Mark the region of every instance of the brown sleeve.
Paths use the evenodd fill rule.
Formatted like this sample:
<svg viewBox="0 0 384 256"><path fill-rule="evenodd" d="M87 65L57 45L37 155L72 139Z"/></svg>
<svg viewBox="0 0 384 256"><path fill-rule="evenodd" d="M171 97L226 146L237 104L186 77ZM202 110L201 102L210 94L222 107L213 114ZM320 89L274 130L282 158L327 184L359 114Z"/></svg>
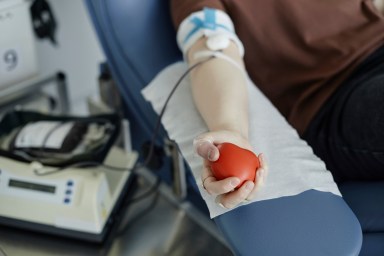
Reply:
<svg viewBox="0 0 384 256"><path fill-rule="evenodd" d="M170 0L171 14L174 26L177 29L182 21L189 15L194 12L201 10L205 7L207 7L217 9L224 11L226 11L224 6L220 0Z"/></svg>

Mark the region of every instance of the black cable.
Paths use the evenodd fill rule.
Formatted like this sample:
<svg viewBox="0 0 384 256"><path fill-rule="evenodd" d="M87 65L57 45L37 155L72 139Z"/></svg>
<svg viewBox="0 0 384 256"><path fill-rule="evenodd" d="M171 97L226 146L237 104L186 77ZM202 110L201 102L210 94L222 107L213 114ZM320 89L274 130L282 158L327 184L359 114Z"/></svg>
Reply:
<svg viewBox="0 0 384 256"><path fill-rule="evenodd" d="M173 95L185 77L194 69L204 63L214 58L216 58L213 56L196 63L188 68L180 77L173 87L167 98L157 119L156 125L152 135L149 152L147 156L142 165L137 164L132 168L124 168L107 165L99 162L94 162L90 161L77 163L58 168L54 170L47 172L42 173L37 170L33 170L36 176L45 176L60 172L70 168L88 166L86 167L97 166L104 166L104 167L114 171L131 171L136 174L141 175L137 170L138 168L147 166L153 154L157 135L161 126L161 121L170 100ZM156 191L160 184L160 179L158 176L155 184L146 192L139 196L125 203L127 204L140 201L151 195L152 193ZM127 228L122 229L126 230Z"/></svg>
<svg viewBox="0 0 384 256"><path fill-rule="evenodd" d="M161 123L162 118L165 112L167 106L172 96L183 80L192 70L204 63L214 58L216 58L213 56L206 59L196 63L188 68L180 77L172 89L167 98L157 119L156 125L154 130L152 136L149 153L148 153L147 157L144 162L144 166L149 163L153 153L156 139ZM148 207L139 213L133 218L130 221L126 223L122 229L116 233L115 237L118 237L125 233L128 228L135 222L139 219L147 214L153 209L157 202L159 193L157 192L153 201ZM146 192L136 198L132 199L131 203L132 202L137 202L144 199L150 195L155 191L157 191L157 189L160 184L160 179L158 176L156 183Z"/></svg>
<svg viewBox="0 0 384 256"><path fill-rule="evenodd" d="M70 168L79 167L94 166L98 166L100 165L112 170L132 171L138 168L142 167L146 167L149 163L153 154L157 135L161 126L161 121L164 114L167 106L171 98L185 77L194 69L204 63L214 58L216 58L213 56L196 63L188 68L180 77L173 87L166 100L163 106L157 119L156 124L154 130L152 134L149 151L147 156L142 165L137 164L132 168L123 168L106 165L102 163L90 161L80 162L72 164L57 168L54 170L47 172L39 172L36 170L34 170L35 175L40 176L45 176L60 172Z"/></svg>
<svg viewBox="0 0 384 256"><path fill-rule="evenodd" d="M154 151L157 134L160 128L161 120L166 108L169 101L175 91L179 85L186 75L192 71L193 69L211 59L216 57L212 56L191 66L179 79L169 95L157 120L155 128L153 132L148 154L144 161L143 166L147 166L152 156ZM139 80L143 83L143 78L139 74L138 70L134 67L125 54L125 51L121 51L123 53L123 57L126 61L130 67L137 76ZM108 21L112 24L110 14L109 6L106 1L103 1L106 14ZM112 26L112 37L117 38L117 34L114 27ZM114 40L117 42L117 47L121 50L123 49L122 45L120 44L118 40ZM134 170L139 167L139 165L135 165ZM159 185L154 184L153 188ZM153 191L151 188L149 191ZM123 231L127 230L125 228Z"/></svg>
<svg viewBox="0 0 384 256"><path fill-rule="evenodd" d="M147 166L150 161L153 154L154 149L157 135L161 126L161 120L169 101L173 95L175 91L180 84L183 79L195 68L201 64L205 63L211 59L215 58L215 56L210 56L208 58L196 63L188 68L181 76L171 91L167 98L159 115L153 132L149 150L148 154L142 165ZM113 25L111 28L112 36L119 50L122 54L123 59L126 61L135 74L141 81L141 83L144 83L144 79L140 75L138 71L135 66L129 59L124 50L118 39L118 34ZM110 24L113 24L110 14L110 9L107 1L102 1L103 5L106 15L106 17Z"/></svg>
<svg viewBox="0 0 384 256"><path fill-rule="evenodd" d="M152 156L154 149L156 138L158 133L161 126L161 121L164 114L167 106L172 96L183 80L192 70L204 63L216 57L212 56L208 58L196 63L188 68L180 77L176 83L175 84L168 96L163 106L157 119L155 128L153 132L149 150L149 152L146 159L145 159L144 163L145 167L149 162Z"/></svg>
<svg viewBox="0 0 384 256"><path fill-rule="evenodd" d="M153 131L148 154L142 165L136 163L135 166L131 168L124 168L107 165L99 162L94 162L90 161L77 163L58 168L54 170L47 172L42 173L34 170L35 175L40 176L45 176L64 171L64 170L75 167L80 167L103 166L111 170L116 171L131 171L136 174L141 174L137 171L140 167L144 167L148 165L150 161L153 154L156 140L159 130L161 126L161 121L170 100L173 95L183 80L192 70L215 57L211 56L201 61L196 63L188 68L180 77L173 87L166 100L163 106L157 119L155 127ZM158 176L155 184L145 192L139 196L125 202L126 205L132 203L140 201L146 198L156 191L154 199L147 208L137 214L137 215L124 225L122 229L116 233L116 237L121 236L130 226L130 225L150 212L155 206L157 202L159 194L158 189L160 183L160 179Z"/></svg>

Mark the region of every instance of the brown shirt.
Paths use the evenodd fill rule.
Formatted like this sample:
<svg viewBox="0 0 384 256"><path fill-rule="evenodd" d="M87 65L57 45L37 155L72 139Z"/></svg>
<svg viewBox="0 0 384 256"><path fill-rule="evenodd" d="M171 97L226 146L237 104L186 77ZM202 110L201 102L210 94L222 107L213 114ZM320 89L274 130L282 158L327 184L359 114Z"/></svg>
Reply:
<svg viewBox="0 0 384 256"><path fill-rule="evenodd" d="M286 118L291 125L297 129L300 134L304 132L309 122L326 100L364 58L383 44L384 34L384 18L373 5L371 0L171 0L171 9L174 23L176 27L192 12L200 10L204 7L210 7L225 11L231 18L235 26L236 33L244 45L245 49L244 59L247 71L254 82Z"/></svg>

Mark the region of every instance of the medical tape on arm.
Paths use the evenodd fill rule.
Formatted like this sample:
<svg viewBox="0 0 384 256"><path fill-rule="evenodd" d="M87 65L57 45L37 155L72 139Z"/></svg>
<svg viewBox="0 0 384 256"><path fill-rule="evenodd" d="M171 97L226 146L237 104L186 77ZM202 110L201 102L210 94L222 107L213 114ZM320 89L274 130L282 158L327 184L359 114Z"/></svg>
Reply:
<svg viewBox="0 0 384 256"><path fill-rule="evenodd" d="M180 25L177 34L177 42L185 57L192 45L202 37L207 37L207 44L208 49L215 51L224 49L229 46L229 42L233 41L236 45L239 51L240 56L244 57L244 49L243 45L235 33L234 26L229 16L224 12L220 10L209 8L205 8L201 11L195 12L188 16Z"/></svg>

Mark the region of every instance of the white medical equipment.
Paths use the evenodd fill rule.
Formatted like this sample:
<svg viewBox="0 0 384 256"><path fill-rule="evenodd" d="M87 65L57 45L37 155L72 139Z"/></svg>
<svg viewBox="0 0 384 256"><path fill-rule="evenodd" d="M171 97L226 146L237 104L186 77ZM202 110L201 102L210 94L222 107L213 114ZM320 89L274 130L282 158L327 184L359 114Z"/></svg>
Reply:
<svg viewBox="0 0 384 256"><path fill-rule="evenodd" d="M36 56L35 43L29 10L29 2L24 0L0 0L0 81L0 89L22 81L36 74L37 74L37 60Z"/></svg>
<svg viewBox="0 0 384 256"><path fill-rule="evenodd" d="M131 171L117 170L112 170L102 166L85 168L69 168L56 173L44 176L38 176L34 173L34 169L38 168L39 173L54 170L56 167L44 167L40 169L38 165L29 164L2 157L0 157L0 223L2 224L40 231L92 241L102 241L112 226L111 222L130 186L133 176ZM113 166L124 168L132 168L137 160L137 152L128 152L116 147L112 147L104 163Z"/></svg>

